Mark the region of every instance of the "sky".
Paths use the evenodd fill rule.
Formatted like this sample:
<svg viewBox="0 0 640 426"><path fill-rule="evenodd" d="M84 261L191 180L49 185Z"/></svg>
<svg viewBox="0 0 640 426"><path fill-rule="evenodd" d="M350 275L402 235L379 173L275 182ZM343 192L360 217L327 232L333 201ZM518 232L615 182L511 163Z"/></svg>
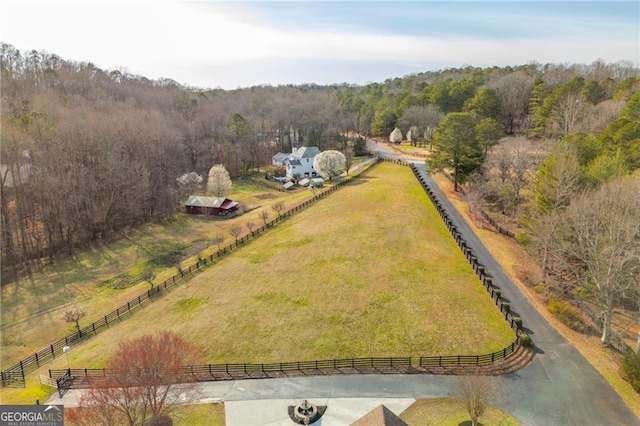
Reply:
<svg viewBox="0 0 640 426"><path fill-rule="evenodd" d="M189 87L233 89L258 85L347 83L361 85L416 73L470 65L479 67L517 65L531 63L591 63L599 58L611 63L626 59L638 67L640 63L640 1L523 1L519 0L485 1L325 1L317 0L278 2L274 1L102 0L65 1L57 0L0 0L0 41L12 45L23 52L34 50L50 52L66 60L91 63L105 70L119 69L151 79L168 78Z"/></svg>

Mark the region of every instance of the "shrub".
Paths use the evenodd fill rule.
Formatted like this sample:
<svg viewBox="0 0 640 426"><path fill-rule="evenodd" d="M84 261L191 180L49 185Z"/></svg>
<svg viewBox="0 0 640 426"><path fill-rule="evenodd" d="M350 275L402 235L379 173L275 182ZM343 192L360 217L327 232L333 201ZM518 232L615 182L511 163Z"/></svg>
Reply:
<svg viewBox="0 0 640 426"><path fill-rule="evenodd" d="M546 293L547 289L547 285L545 283L541 282L540 282L534 286L533 289L537 294L542 294Z"/></svg>
<svg viewBox="0 0 640 426"><path fill-rule="evenodd" d="M564 324L576 331L584 331L585 325L580 310L566 301L563 300L551 299L548 306L549 311L555 316Z"/></svg>
<svg viewBox="0 0 640 426"><path fill-rule="evenodd" d="M506 313L508 313L510 311L510 307L509 303L503 302L502 303L502 308L501 310Z"/></svg>
<svg viewBox="0 0 640 426"><path fill-rule="evenodd" d="M533 346L533 344L532 340L529 335L525 334L524 334L520 336L520 342L521 346L525 347L529 347Z"/></svg>
<svg viewBox="0 0 640 426"><path fill-rule="evenodd" d="M621 368L622 376L625 380L629 382L636 392L640 393L640 354L630 352L625 355L622 362Z"/></svg>
<svg viewBox="0 0 640 426"><path fill-rule="evenodd" d="M494 292L493 293L496 298L497 299L501 297L501 291L499 290L494 290Z"/></svg>
<svg viewBox="0 0 640 426"><path fill-rule="evenodd" d="M514 317L513 319L514 323L519 327L517 328L522 328L522 323L523 325L522 319L519 317Z"/></svg>
<svg viewBox="0 0 640 426"><path fill-rule="evenodd" d="M516 241L521 245L527 247L530 243L531 245L532 240L529 234L528 234L524 232L522 233L517 233L515 236Z"/></svg>

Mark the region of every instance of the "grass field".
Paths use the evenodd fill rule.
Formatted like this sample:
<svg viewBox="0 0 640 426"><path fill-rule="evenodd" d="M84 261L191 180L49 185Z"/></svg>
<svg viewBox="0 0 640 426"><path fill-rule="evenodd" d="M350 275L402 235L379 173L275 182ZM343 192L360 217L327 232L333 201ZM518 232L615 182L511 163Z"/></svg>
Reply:
<svg viewBox="0 0 640 426"><path fill-rule="evenodd" d="M269 362L375 356L407 356L488 353L505 347L514 337L445 228L409 169L383 163L361 180L338 191L222 260L169 294L122 323L109 329L69 352L72 367L101 367L116 348L118 341L168 329L203 347L203 362ZM66 368L66 360L61 358L44 368ZM23 397L37 395L24 390ZM114 308L104 307L103 314Z"/></svg>
<svg viewBox="0 0 640 426"><path fill-rule="evenodd" d="M87 312L87 316L80 322L81 326L87 325L150 288L147 282L139 282L129 286L117 286L118 278L138 275L144 263L158 275L154 281L159 282L175 274L176 268L167 266L165 261L178 261L216 250L217 246L210 241L217 236L224 238L223 246L231 243L234 239L229 233L230 227L238 225L244 227L249 220L261 226L262 220L256 215L262 210L266 210L272 219L275 215L269 206L281 201L288 207L312 196L309 191L281 193L250 184L235 183L231 198L258 208L236 219L225 221L206 219L178 213L172 220L157 224L150 224L123 236L116 242L85 251L46 267L42 271L20 281L2 285L1 319L2 349L0 355L0 364L5 368L56 340L76 331L75 327L62 319L65 310L74 306L82 306ZM257 198L268 192L272 198Z"/></svg>

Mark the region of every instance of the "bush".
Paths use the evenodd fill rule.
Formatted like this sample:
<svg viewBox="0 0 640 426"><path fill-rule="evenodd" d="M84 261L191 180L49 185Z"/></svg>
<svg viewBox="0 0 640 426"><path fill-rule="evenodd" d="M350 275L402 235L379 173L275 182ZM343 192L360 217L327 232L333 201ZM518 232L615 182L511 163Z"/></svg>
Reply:
<svg viewBox="0 0 640 426"><path fill-rule="evenodd" d="M522 328L522 323L523 325L522 319L519 317L514 317L513 319L514 323L519 327L517 328Z"/></svg>
<svg viewBox="0 0 640 426"><path fill-rule="evenodd" d="M524 232L522 233L517 233L515 236L516 241L521 245L527 247L530 243L531 245L532 240L530 235Z"/></svg>
<svg viewBox="0 0 640 426"><path fill-rule="evenodd" d="M506 313L508 313L510 311L510 307L509 303L503 302L502 303L502 308L501 310Z"/></svg>
<svg viewBox="0 0 640 426"><path fill-rule="evenodd" d="M529 335L525 334L524 334L520 336L520 342L521 346L526 347L532 347L533 345L532 339L531 339Z"/></svg>
<svg viewBox="0 0 640 426"><path fill-rule="evenodd" d="M493 293L496 298L496 299L500 298L501 294L501 291L499 290L494 290L494 292Z"/></svg>
<svg viewBox="0 0 640 426"><path fill-rule="evenodd" d="M630 352L625 355L622 362L621 369L622 376L625 380L629 382L636 392L640 393L640 354Z"/></svg>
<svg viewBox="0 0 640 426"><path fill-rule="evenodd" d="M548 306L549 311L563 323L572 329L578 331L584 331L586 327L580 310L566 301L563 300L551 299Z"/></svg>

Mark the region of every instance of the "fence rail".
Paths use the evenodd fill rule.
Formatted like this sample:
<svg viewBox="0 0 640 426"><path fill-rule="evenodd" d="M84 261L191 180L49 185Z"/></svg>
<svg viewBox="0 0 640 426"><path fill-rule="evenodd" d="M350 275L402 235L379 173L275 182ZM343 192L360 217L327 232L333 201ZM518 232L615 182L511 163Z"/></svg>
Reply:
<svg viewBox="0 0 640 426"><path fill-rule="evenodd" d="M160 377L167 377L171 383L179 383L228 380L254 378L279 377L288 373L301 373L308 376L346 373L367 372L405 373L410 370L425 373L429 368L440 367L475 366L492 363L505 358L514 352L518 346L517 339L508 346L501 350L489 354L477 355L412 357L378 357L286 362L282 363L259 363L209 364L182 366L179 371L166 374L161 371L153 372ZM58 383L58 391L62 396L68 389L89 387L93 384L109 384L110 380L117 374L117 370L107 369L57 369L49 370L50 380Z"/></svg>
<svg viewBox="0 0 640 426"><path fill-rule="evenodd" d="M38 369L45 364L63 355L65 346L72 347L81 343L112 325L130 317L148 304L155 298L162 296L186 280L190 278L192 274L211 264L217 259L226 255L238 247L267 231L278 223L339 189L354 180L364 175L379 163L379 159L362 168L362 169L322 191L317 192L313 197L281 213L277 217L245 235L236 239L235 242L219 249L211 255L198 260L195 264L182 267L178 273L131 300L103 317L78 331L53 343L0 372L0 387L24 387L26 375Z"/></svg>
<svg viewBox="0 0 640 426"><path fill-rule="evenodd" d="M485 266L479 262L477 257L472 248L468 247L467 242L451 219L448 213L430 186L414 165L410 164L411 169L432 202L445 225L470 264L478 277L496 305L516 335L516 341L519 342L521 336L526 335L522 327L522 321L511 312L510 305L502 299L500 288L494 284L492 278L486 272Z"/></svg>

